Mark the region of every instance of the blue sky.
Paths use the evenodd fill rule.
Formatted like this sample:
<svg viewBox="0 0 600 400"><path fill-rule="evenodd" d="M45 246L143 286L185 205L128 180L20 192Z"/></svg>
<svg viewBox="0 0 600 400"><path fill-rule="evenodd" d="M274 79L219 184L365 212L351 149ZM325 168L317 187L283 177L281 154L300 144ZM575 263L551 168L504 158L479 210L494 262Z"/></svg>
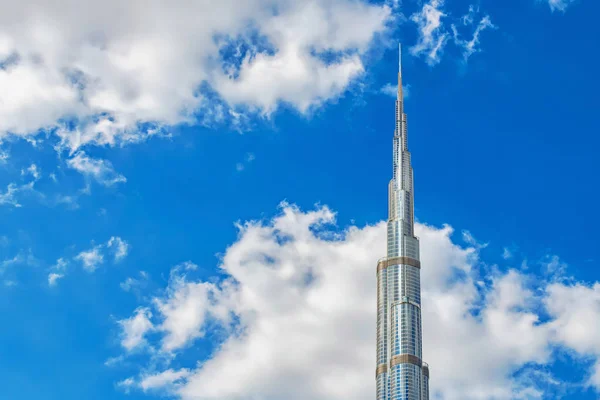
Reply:
<svg viewBox="0 0 600 400"><path fill-rule="evenodd" d="M425 358L431 365L433 399L596 399L600 390L600 288L598 281L599 239L597 132L595 114L600 27L594 22L600 5L586 0L437 1L367 2L345 0L305 2L253 0L241 5L228 1L211 8L190 2L151 5L63 1L53 5L28 1L19 6L0 0L0 314L3 320L0 336L1 399L142 399L160 397L191 399L361 399L374 394L374 262L384 254L387 184L390 179L394 100L385 89L396 84L397 42L402 41L410 147L415 171L417 228L422 243Z"/></svg>

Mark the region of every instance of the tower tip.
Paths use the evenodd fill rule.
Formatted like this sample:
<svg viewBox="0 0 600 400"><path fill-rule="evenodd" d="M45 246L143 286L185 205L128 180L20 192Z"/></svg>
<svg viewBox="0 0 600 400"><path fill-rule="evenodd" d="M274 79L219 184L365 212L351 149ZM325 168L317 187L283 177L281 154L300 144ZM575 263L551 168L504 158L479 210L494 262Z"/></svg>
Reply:
<svg viewBox="0 0 600 400"><path fill-rule="evenodd" d="M402 74L402 45L400 42L399 44L398 63L399 61L398 70L399 74Z"/></svg>
<svg viewBox="0 0 600 400"><path fill-rule="evenodd" d="M398 68L398 83L397 96L398 100L402 101L403 99L402 77L402 47L401 43L399 43L399 47L398 60L399 63Z"/></svg>

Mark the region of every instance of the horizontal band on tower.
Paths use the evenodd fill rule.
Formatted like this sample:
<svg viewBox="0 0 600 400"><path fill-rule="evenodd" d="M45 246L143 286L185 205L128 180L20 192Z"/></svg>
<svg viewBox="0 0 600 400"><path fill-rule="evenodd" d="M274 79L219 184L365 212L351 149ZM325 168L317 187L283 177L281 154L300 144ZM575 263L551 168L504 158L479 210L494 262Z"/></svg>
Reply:
<svg viewBox="0 0 600 400"><path fill-rule="evenodd" d="M421 267L420 261L413 258L407 257L394 257L390 258L385 258L379 261L377 265L377 270L378 272L390 266L395 265L407 265L419 268Z"/></svg>
<svg viewBox="0 0 600 400"><path fill-rule="evenodd" d="M386 373L387 371L387 364L381 364L377 366L376 371L376 376L377 376L382 373Z"/></svg>
<svg viewBox="0 0 600 400"><path fill-rule="evenodd" d="M390 367L393 367L400 364L405 364L407 363L415 365L421 367L422 365L422 361L419 357L409 354L402 354L394 356L393 356L391 360Z"/></svg>

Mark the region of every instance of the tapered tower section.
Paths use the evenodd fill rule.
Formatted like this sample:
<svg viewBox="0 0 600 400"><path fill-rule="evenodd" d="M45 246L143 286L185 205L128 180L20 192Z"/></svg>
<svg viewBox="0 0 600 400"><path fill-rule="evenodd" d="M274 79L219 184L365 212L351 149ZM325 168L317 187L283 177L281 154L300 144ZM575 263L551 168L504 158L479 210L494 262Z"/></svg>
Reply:
<svg viewBox="0 0 600 400"><path fill-rule="evenodd" d="M395 128L393 140L393 175L388 187L387 257L380 259L377 266L377 365L376 370L377 400L429 400L429 368L422 360L422 339L420 277L420 259L419 240L414 234L414 198L413 173L407 138L407 118L403 108L403 100L401 56L401 47L399 47L398 91L395 110Z"/></svg>

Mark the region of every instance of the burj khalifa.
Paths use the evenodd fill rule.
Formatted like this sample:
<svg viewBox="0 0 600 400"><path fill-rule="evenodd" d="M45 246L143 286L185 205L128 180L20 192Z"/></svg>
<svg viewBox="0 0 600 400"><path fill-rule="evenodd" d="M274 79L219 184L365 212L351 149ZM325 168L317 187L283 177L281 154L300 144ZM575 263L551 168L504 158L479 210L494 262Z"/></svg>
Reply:
<svg viewBox="0 0 600 400"><path fill-rule="evenodd" d="M422 324L421 320L420 261L419 239L414 235L414 191L413 172L407 138L407 117L404 111L403 103L401 46L399 49L398 89L395 110L395 128L393 140L393 175L388 187L387 256L379 260L377 266L377 331L376 400L429 400L429 366L422 361Z"/></svg>

